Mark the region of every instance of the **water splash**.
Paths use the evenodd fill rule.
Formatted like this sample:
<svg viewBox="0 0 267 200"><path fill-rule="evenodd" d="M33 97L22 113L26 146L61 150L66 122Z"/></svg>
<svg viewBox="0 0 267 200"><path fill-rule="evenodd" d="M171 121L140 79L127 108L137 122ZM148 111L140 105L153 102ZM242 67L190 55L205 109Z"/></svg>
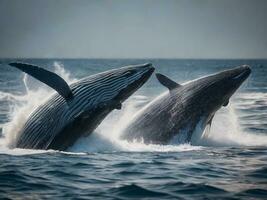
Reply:
<svg viewBox="0 0 267 200"><path fill-rule="evenodd" d="M63 63L59 62L60 61L55 61L53 65L54 65L55 71L54 71L55 73L60 75L68 84L70 84L77 81L77 79L73 77L71 77L71 75L69 71L65 70Z"/></svg>
<svg viewBox="0 0 267 200"><path fill-rule="evenodd" d="M267 146L267 135L254 133L250 132L246 132L240 124L239 114L237 113L236 108L239 107L239 103L234 101L233 101L226 107L221 108L216 114L214 118L210 129L207 134L203 134L203 128L199 124L195 133L197 138L193 142L194 145L209 146L236 146L234 147L243 146ZM239 94L238 97L243 96L242 94ZM244 98L241 104L244 104Z"/></svg>

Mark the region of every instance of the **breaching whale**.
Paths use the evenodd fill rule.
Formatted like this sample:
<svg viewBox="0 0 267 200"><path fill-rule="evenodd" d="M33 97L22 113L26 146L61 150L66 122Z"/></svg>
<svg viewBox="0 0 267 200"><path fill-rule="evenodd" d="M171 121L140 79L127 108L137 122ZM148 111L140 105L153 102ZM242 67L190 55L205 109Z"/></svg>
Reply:
<svg viewBox="0 0 267 200"><path fill-rule="evenodd" d="M41 81L56 90L58 92L51 96L48 100L37 108L29 117L21 130L19 131L15 147L19 148L38 149L46 149L65 150L72 145L79 137L89 135L102 121L112 110L121 108L121 103L131 95L146 82L153 72L155 68L150 64L136 65L124 67L100 73L86 77L70 85L69 85L60 77L56 74L34 65L22 63L10 63L9 65L17 68Z"/></svg>
<svg viewBox="0 0 267 200"><path fill-rule="evenodd" d="M224 71L208 76L191 81L183 85L177 83L162 74L156 74L157 80L169 90L156 98L135 114L130 122L124 129L122 132L121 138L130 141L141 141L145 143L162 144L167 144L171 142L189 143L198 124L201 123L202 130L203 132L207 125L210 126L215 112L223 106L227 106L229 99L239 87L247 78L251 72L251 70L247 65Z"/></svg>

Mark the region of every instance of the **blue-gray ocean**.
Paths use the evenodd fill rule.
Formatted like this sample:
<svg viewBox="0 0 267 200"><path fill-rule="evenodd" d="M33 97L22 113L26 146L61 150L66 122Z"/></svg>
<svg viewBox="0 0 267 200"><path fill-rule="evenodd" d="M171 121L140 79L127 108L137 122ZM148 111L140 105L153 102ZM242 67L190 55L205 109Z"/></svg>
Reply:
<svg viewBox="0 0 267 200"><path fill-rule="evenodd" d="M188 60L166 59L21 59L21 61L42 66L59 74L69 83L85 76L127 65L151 62L155 67L157 72L163 73L180 83L236 66L247 64L251 66L252 73L249 78L231 99L229 105L221 109L216 115L213 121L210 133L191 144L151 145L147 145L140 143L129 143L118 139L123 126L130 122L131 116L139 109L158 95L167 90L156 79L153 74L148 82L123 104L122 110L116 110L109 115L91 136L79 140L67 152L17 149L13 149L12 145L16 138L16 134L32 111L54 92L53 90L16 69L8 66L7 62L17 61L13 59L1 59L0 64L0 191L0 199L167 199L267 199L267 60Z"/></svg>

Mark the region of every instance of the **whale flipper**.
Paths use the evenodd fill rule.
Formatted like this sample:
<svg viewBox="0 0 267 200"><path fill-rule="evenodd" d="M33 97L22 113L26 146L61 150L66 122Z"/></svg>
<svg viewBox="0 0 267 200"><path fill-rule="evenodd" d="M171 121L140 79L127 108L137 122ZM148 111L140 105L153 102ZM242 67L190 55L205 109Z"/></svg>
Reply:
<svg viewBox="0 0 267 200"><path fill-rule="evenodd" d="M58 92L64 99L68 100L72 98L73 96L73 94L69 86L63 78L54 73L37 66L31 65L32 64L20 63L17 62L13 63L9 63L9 65L17 68L26 73L30 75L49 86Z"/></svg>
<svg viewBox="0 0 267 200"><path fill-rule="evenodd" d="M181 86L181 85L172 80L166 76L162 74L158 73L156 73L156 76L159 82L170 90L174 89Z"/></svg>
<svg viewBox="0 0 267 200"><path fill-rule="evenodd" d="M225 107L229 104L229 100L228 100L222 105Z"/></svg>

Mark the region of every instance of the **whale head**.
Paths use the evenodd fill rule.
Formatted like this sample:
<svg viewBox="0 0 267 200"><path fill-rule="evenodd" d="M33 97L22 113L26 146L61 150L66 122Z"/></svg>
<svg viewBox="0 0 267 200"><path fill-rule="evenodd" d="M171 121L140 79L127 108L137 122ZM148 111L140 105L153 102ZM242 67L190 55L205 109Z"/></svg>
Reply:
<svg viewBox="0 0 267 200"><path fill-rule="evenodd" d="M198 79L192 82L190 85L195 94L194 99L201 108L201 112L207 116L207 121L211 120L217 110L223 106L227 106L231 97L241 85L248 77L250 75L251 71L250 67L246 65L238 67L228 70L223 71L215 74Z"/></svg>
<svg viewBox="0 0 267 200"><path fill-rule="evenodd" d="M84 103L90 107L94 106L103 107L108 107L111 109L121 109L121 103L124 101L146 82L153 72L155 68L149 63L145 64L128 66L117 69L110 70L105 72L90 76L87 77L71 85L71 88L73 88L74 98L74 103L83 99L87 98L87 102Z"/></svg>

